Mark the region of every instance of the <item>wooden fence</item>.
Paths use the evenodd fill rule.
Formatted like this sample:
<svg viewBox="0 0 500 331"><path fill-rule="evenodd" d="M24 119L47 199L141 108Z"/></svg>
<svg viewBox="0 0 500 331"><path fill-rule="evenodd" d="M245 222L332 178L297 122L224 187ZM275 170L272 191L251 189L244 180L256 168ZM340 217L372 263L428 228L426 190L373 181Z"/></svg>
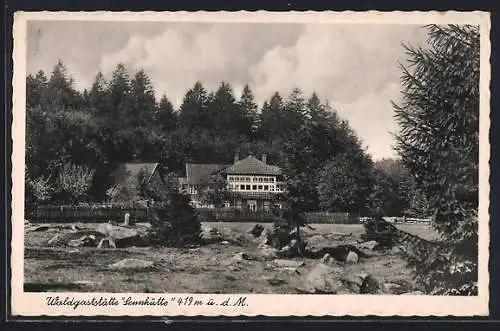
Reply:
<svg viewBox="0 0 500 331"><path fill-rule="evenodd" d="M117 222L123 221L125 213L130 213L131 219L135 219L138 222L148 222L151 216L150 210L144 207L117 205L72 206L63 206L39 206L26 211L25 218L31 222L63 223L70 222L82 222L95 223L112 221ZM237 209L198 209L200 221L205 222L253 222L268 223L272 222L278 218L278 216L270 212L259 211L255 212ZM309 223L358 223L359 219L354 215L347 213L314 212L305 214L306 221Z"/></svg>

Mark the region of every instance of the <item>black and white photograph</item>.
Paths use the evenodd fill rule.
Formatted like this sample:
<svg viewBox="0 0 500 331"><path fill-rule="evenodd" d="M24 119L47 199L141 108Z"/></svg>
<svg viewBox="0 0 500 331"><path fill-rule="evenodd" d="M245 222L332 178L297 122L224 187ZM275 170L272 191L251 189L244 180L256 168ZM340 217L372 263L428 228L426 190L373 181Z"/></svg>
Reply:
<svg viewBox="0 0 500 331"><path fill-rule="evenodd" d="M251 302L252 295L297 295L302 298L370 297L405 300L433 297L454 297L456 309L488 309L488 239L489 17L484 11L446 16L407 15L375 16L351 13L354 19L330 20L310 13L296 14L296 19L280 19L287 14L231 13L177 15L129 16L66 15L26 16L17 37L24 45L15 62L13 138L14 142L13 181L13 261L19 269L12 281L21 285L19 292L50 295L43 308L61 305L65 294L106 293L148 294L148 301L161 294L230 295L232 307ZM178 296L183 305L205 305L209 297ZM458 304L465 296L487 301L472 308ZM260 304L255 300L251 310L258 313ZM20 240L20 248L14 249L14 240Z"/></svg>

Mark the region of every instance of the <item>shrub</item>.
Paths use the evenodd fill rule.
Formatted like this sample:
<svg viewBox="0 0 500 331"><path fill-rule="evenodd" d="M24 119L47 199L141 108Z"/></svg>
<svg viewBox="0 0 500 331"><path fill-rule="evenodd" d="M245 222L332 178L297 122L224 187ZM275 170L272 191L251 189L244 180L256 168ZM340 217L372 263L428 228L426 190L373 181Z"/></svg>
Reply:
<svg viewBox="0 0 500 331"><path fill-rule="evenodd" d="M192 244L196 244L201 242L201 225L198 214L195 209L190 203L191 201L189 196L178 191L176 187L174 178L169 178L165 183L166 200L160 201L152 199L148 202L149 206L151 229L148 237L151 244L158 246L182 246Z"/></svg>

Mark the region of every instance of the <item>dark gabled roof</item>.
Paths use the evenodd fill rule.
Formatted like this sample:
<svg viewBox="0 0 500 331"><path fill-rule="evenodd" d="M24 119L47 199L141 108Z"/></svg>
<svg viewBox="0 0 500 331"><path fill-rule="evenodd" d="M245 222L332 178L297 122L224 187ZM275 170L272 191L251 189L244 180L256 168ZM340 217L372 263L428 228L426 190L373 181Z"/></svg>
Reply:
<svg viewBox="0 0 500 331"><path fill-rule="evenodd" d="M276 166L269 165L256 158L252 155L250 155L245 158L237 162L231 166L227 168L224 172L228 174L244 174L267 175L281 175L281 169Z"/></svg>
<svg viewBox="0 0 500 331"><path fill-rule="evenodd" d="M207 182L209 178L212 174L216 173L226 168L231 165L217 164L198 164L186 163L186 174L187 178L186 183L193 185L199 185Z"/></svg>

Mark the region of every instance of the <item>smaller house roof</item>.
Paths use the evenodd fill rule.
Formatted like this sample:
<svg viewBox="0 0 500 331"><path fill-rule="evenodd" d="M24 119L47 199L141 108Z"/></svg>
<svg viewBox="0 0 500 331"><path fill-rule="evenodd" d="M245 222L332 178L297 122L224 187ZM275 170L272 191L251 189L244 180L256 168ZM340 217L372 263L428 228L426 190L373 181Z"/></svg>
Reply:
<svg viewBox="0 0 500 331"><path fill-rule="evenodd" d="M211 175L220 171L228 167L230 165L218 164L198 164L186 163L186 183L193 185L199 185L207 182Z"/></svg>
<svg viewBox="0 0 500 331"><path fill-rule="evenodd" d="M250 155L245 158L237 162L225 170L225 173L230 174L243 174L266 175L281 175L281 170L279 167L267 164L258 159L252 155Z"/></svg>

